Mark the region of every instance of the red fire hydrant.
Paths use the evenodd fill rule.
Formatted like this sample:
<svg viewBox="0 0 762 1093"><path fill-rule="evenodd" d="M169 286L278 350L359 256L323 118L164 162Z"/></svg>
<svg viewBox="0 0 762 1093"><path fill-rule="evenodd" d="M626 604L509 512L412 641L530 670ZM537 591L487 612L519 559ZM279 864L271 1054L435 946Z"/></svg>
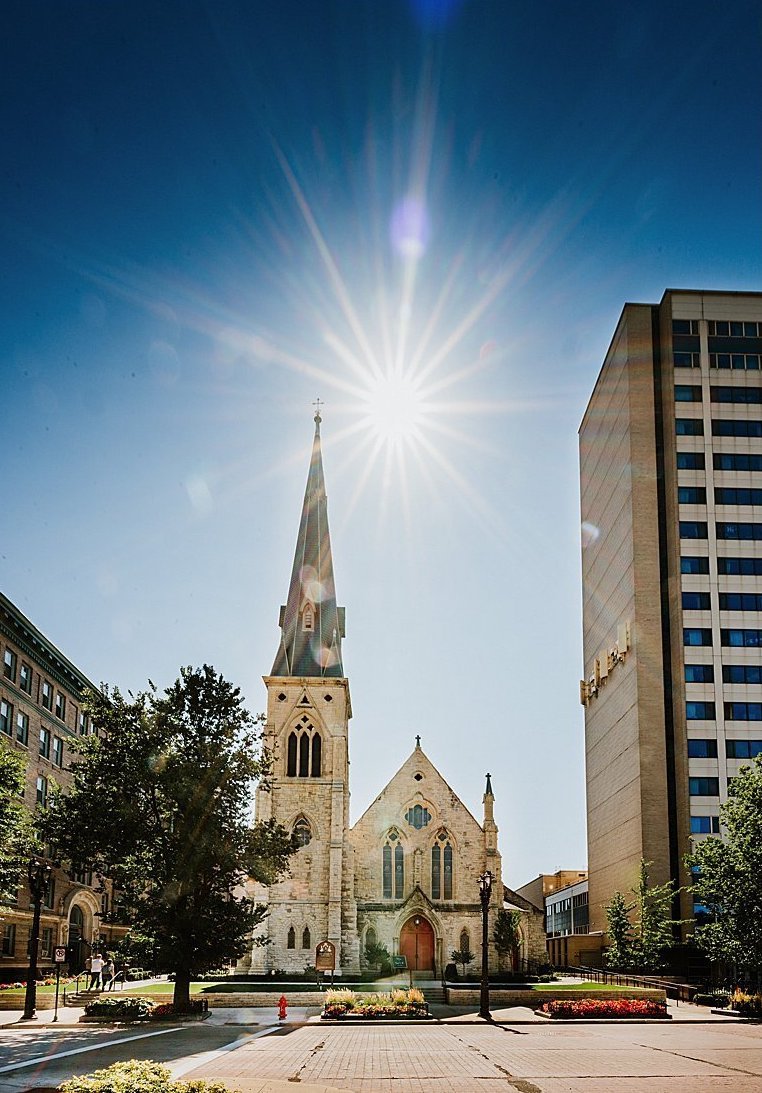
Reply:
<svg viewBox="0 0 762 1093"><path fill-rule="evenodd" d="M278 1004L278 1010L279 1020L284 1020L287 1015L287 1000L285 995L281 995Z"/></svg>

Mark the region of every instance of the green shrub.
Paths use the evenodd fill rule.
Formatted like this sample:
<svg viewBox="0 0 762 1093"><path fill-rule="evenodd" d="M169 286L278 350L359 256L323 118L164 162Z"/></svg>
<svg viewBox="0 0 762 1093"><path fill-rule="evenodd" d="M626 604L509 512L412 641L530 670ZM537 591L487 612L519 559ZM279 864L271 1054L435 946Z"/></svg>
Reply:
<svg viewBox="0 0 762 1093"><path fill-rule="evenodd" d="M58 1086L59 1093L239 1093L218 1082L206 1082L202 1080L173 1081L168 1067L153 1061L126 1060L116 1063L105 1069L96 1071L89 1075L76 1076Z"/></svg>
<svg viewBox="0 0 762 1093"><path fill-rule="evenodd" d="M117 998L100 998L87 1003L85 1007L85 1016L140 1019L150 1017L154 1004L151 1000L138 996L123 995Z"/></svg>

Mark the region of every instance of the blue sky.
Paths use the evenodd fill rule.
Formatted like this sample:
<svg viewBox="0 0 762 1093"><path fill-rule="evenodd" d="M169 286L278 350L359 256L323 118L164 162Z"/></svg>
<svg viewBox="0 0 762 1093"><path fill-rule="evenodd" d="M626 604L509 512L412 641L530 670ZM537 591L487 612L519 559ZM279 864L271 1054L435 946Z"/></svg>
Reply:
<svg viewBox="0 0 762 1093"><path fill-rule="evenodd" d="M479 816L485 771L492 772L507 882L585 862L579 524L576 432L623 302L658 300L666 287L759 289L762 264L761 18L757 3L519 4L486 0L357 0L263 3L32 2L6 4L0 58L0 249L0 392L3 476L0 587L89 677L133 689L172 681L180 664L209 662L242 686L253 711L265 706L262 683L275 652L308 463L314 398L323 399L323 438L338 599L348 609L344 659L352 690L352 810L357 818L411 751L417 732L429 757Z"/></svg>

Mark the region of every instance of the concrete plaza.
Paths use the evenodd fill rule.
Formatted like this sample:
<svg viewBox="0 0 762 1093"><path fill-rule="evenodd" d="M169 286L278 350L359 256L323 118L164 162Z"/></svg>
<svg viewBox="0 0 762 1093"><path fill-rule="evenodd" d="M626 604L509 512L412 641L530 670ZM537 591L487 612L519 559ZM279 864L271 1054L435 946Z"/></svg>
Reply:
<svg viewBox="0 0 762 1093"><path fill-rule="evenodd" d="M167 1063L176 1077L218 1079L243 1093L285 1093L297 1085L305 1093L333 1093L337 1090L394 1093L514 1093L662 1093L710 1093L740 1089L747 1093L762 1093L762 1043L759 1026L709 1014L695 1006L670 1007L673 1021L644 1023L598 1022L566 1024L549 1022L524 1009L495 1011L495 1023L484 1023L472 1012L437 1007L437 1019L429 1024L321 1025L317 1009L291 1009L286 1024L279 1024L272 1010L214 1010L207 1022L160 1034L124 1028L108 1030L76 1025L77 1011L65 1011L65 1025L28 1027L6 1023L0 1031L0 1055L10 1060L45 1056L45 1064L18 1068L12 1065L0 1075L0 1093L18 1093L53 1086L72 1073L86 1073L122 1058L151 1058ZM15 1016L3 1013L4 1023Z"/></svg>

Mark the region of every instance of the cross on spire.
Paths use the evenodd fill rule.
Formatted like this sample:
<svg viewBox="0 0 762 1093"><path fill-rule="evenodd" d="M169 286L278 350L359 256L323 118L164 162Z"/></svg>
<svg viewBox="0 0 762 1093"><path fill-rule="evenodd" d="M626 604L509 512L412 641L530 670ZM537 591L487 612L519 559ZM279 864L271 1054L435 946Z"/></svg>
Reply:
<svg viewBox="0 0 762 1093"><path fill-rule="evenodd" d="M416 738L416 747L420 748L420 745L421 739L420 735L416 735L415 740Z"/></svg>
<svg viewBox="0 0 762 1093"><path fill-rule="evenodd" d="M315 411L314 420L317 426L321 423L322 419L320 412L320 407L325 404L318 398L313 402L313 406L315 406Z"/></svg>

